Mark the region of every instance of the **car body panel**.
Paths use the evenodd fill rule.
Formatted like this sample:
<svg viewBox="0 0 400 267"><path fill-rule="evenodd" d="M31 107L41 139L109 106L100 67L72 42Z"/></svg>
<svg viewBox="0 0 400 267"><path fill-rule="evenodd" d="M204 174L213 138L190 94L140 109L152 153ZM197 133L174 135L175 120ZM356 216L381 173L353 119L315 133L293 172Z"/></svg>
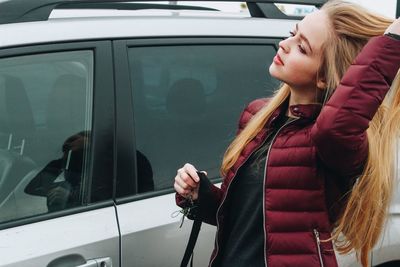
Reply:
<svg viewBox="0 0 400 267"><path fill-rule="evenodd" d="M111 200L94 202L81 198L80 207L48 213L47 199L45 195L39 196L29 195L25 190L27 185L38 172L43 169L41 165L33 165L33 170L23 177L11 177L21 179L15 186L8 191L1 187L6 193L13 192L6 195L10 202L9 210L14 210L14 214L9 218L1 216L0 235L2 242L0 246L0 266L37 267L47 266L52 267L57 266L54 260L60 261L61 256L63 261L78 266L91 259L110 258L115 266L119 266L119 233L116 212ZM113 176L107 175L113 167L113 163L106 165L102 163L109 157L109 152L103 152L107 147L107 141L113 138L112 132L113 105L108 94L113 95L111 59L111 42L99 42L91 43L76 42L68 43L33 46L28 46L0 50L1 59L12 60L28 54L37 57L45 63L49 58L43 55L53 54L58 55L60 51L67 53L73 51L65 61L72 60L73 64L63 64L63 70L72 72L70 66L79 74L82 66L74 60L82 56L81 51L86 50L85 55L93 54L94 60L94 75L88 74L88 86L83 89L88 104L84 106L92 112L84 113L85 117L90 125L87 129L92 129L91 153L90 171L85 172L81 179L83 186L79 187L84 191L89 187L89 180L101 176L104 180L111 181L111 186ZM45 107L51 99L71 103L65 95L55 98L38 98L38 106ZM54 90L53 84L45 84L46 77L39 76L36 72L28 77L35 77L36 85L41 86L43 82L50 91ZM51 146L51 137L43 141L47 147L54 150L57 157L63 143ZM45 154L45 149L40 145L37 154ZM13 76L23 75L23 71L14 71ZM59 175L57 179L65 178L65 167L63 175ZM27 66L30 60L26 60L22 66ZM36 91L30 89L33 95L37 96ZM22 65L17 59L15 66ZM57 111L65 111L57 106ZM7 74L7 65L5 71L2 75ZM68 120L58 121L62 124ZM55 69L57 64L50 65ZM92 116L99 119L86 118ZM75 110L80 108L74 105ZM90 96L95 91L93 98ZM65 127L69 131L71 127ZM92 102L96 103L93 108Z"/></svg>
<svg viewBox="0 0 400 267"><path fill-rule="evenodd" d="M119 236L114 206L102 209L90 211L25 225L7 229L0 231L0 238L1 242L0 251L1 258L0 267L32 267L45 266L55 259L62 256L74 254L82 255L86 260L107 257L111 258L114 266L119 266Z"/></svg>
<svg viewBox="0 0 400 267"><path fill-rule="evenodd" d="M180 212L180 208L175 205L175 194L166 194L168 195L159 196L129 203L123 204L117 206L122 239L122 266L135 266L147 267L152 266L175 267L179 265L184 253L192 224L192 221L186 219L180 229L180 225L183 214ZM195 266L206 266L210 257L213 246L216 228L207 224L203 224L194 253Z"/></svg>
<svg viewBox="0 0 400 267"><path fill-rule="evenodd" d="M391 214L391 216L389 217L381 239L378 243L374 248L372 258L372 267L386 262L395 261L395 260L399 261L399 256L400 246L399 242L400 238L400 214Z"/></svg>
<svg viewBox="0 0 400 267"><path fill-rule="evenodd" d="M288 35L289 31L293 29L295 21L275 20L271 20L252 18L196 17L172 15L161 17L153 17L150 19L147 17L114 17L77 19L63 18L40 22L19 23L4 25L0 26L0 35L8 37L0 40L0 47L13 46L24 44L29 44L81 40L139 37L193 36L217 36L222 37L226 36L261 37L276 37L281 38Z"/></svg>

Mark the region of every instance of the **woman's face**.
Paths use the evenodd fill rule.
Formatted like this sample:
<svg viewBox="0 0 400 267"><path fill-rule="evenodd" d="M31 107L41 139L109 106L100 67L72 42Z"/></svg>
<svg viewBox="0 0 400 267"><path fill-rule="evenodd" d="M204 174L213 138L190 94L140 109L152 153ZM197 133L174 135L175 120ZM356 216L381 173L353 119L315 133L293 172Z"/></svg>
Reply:
<svg viewBox="0 0 400 267"><path fill-rule="evenodd" d="M321 63L322 57L322 46L328 39L328 31L329 27L328 18L324 12L319 10L308 15L300 22L296 26L291 33L290 37L280 42L278 51L269 69L271 75L279 80L288 84L293 90L308 90L312 89L314 93L317 85L317 73Z"/></svg>

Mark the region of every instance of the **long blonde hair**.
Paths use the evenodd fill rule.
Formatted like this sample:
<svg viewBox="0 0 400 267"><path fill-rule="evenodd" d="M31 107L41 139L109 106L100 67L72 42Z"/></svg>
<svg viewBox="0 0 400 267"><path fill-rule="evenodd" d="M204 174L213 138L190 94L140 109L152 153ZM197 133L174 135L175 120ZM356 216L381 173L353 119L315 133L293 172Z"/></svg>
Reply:
<svg viewBox="0 0 400 267"><path fill-rule="evenodd" d="M340 253L346 253L355 250L358 258L363 266L368 266L369 252L377 242L384 226L385 220L393 192L394 182L394 149L400 123L400 75L397 75L392 87L390 95L386 97L384 102L379 108L371 122L367 133L369 144L369 150L368 159L361 175L356 182L347 198L347 202L335 224L335 229L331 237ZM323 75L327 85L327 96L329 97L338 85L345 72L362 48L372 37L382 35L392 20L374 14L355 4L339 0L333 0L327 2L322 8L328 16L331 23L331 30L330 39L324 44L322 62L318 75ZM268 104L259 111L230 145L225 153L221 168L221 173L224 177L230 168L234 165L245 146L259 133L273 113L290 95L290 87L284 83Z"/></svg>

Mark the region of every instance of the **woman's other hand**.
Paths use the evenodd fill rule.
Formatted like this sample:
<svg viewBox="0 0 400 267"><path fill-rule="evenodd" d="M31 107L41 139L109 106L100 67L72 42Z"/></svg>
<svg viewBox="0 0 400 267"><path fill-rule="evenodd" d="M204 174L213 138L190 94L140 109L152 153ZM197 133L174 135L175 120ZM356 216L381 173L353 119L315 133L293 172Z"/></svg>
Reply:
<svg viewBox="0 0 400 267"><path fill-rule="evenodd" d="M387 33L391 33L395 34L400 35L400 18L398 18L386 29L385 34Z"/></svg>
<svg viewBox="0 0 400 267"><path fill-rule="evenodd" d="M177 174L175 178L174 187L176 192L180 195L186 198L190 197L191 195L192 200L196 200L198 197L199 184L200 180L199 176L198 176L196 168L192 165L188 163L186 163L183 167L177 170Z"/></svg>

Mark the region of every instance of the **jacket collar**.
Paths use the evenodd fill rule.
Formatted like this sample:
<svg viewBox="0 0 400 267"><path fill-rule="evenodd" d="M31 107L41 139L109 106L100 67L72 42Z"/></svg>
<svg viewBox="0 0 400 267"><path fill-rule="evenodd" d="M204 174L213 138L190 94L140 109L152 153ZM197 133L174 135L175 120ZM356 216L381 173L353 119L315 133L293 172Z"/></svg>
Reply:
<svg viewBox="0 0 400 267"><path fill-rule="evenodd" d="M289 108L292 114L297 117L306 119L310 120L314 120L319 114L322 108L322 104L316 103L312 103L314 104L299 104L290 106Z"/></svg>
<svg viewBox="0 0 400 267"><path fill-rule="evenodd" d="M285 114L288 108L290 109L291 113L295 116L305 120L311 121L317 118L322 108L322 104L318 103L306 104L298 104L289 106L289 96L273 113L269 122L268 125L274 121L278 117L282 114Z"/></svg>

